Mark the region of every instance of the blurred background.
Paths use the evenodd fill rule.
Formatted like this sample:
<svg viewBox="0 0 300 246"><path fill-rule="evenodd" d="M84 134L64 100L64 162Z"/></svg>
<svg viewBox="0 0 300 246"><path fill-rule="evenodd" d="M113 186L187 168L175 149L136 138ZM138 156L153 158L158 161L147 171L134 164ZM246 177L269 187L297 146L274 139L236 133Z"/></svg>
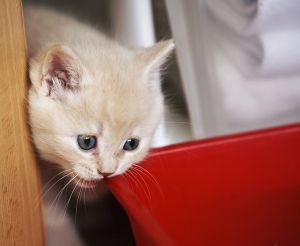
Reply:
<svg viewBox="0 0 300 246"><path fill-rule="evenodd" d="M300 52L298 47L300 35L300 2L296 0L219 0L175 1L167 0L167 7L174 36L177 43L177 50L179 65L189 113L192 125L193 137L202 138L252 130L296 122L300 120Z"/></svg>

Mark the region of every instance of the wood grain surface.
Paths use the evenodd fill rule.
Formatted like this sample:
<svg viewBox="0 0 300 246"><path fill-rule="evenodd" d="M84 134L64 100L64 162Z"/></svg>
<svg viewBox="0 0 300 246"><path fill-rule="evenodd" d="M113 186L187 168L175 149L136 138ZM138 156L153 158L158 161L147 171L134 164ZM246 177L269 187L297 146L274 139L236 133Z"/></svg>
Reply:
<svg viewBox="0 0 300 246"><path fill-rule="evenodd" d="M21 245L39 246L44 245L44 237L41 205L36 206L36 201L40 191L40 187L36 162L32 150L29 138L28 129L26 123L26 96L27 92L26 53L26 47L23 21L22 4L21 0L0 0L0 200L0 246Z"/></svg>

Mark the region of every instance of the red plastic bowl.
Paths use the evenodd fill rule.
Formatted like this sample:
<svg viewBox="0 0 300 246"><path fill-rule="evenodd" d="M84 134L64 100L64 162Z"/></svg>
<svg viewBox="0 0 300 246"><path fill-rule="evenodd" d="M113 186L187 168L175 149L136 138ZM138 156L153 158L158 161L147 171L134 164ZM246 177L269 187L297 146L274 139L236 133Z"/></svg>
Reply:
<svg viewBox="0 0 300 246"><path fill-rule="evenodd" d="M109 186L116 197L128 214L134 233L137 245L143 246L150 245L217 245L228 246L241 245L300 246L300 125L293 125L269 130L208 140L187 143L154 150L140 166L147 171L142 171L138 168L124 175L110 180Z"/></svg>

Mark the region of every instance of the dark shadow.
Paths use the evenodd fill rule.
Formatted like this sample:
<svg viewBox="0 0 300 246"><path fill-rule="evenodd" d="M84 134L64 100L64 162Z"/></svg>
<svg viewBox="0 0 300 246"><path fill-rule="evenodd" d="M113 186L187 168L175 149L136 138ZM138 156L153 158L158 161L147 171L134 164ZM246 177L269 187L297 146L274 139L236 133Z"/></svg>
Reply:
<svg viewBox="0 0 300 246"><path fill-rule="evenodd" d="M78 204L76 211L76 198L71 203L69 209L69 213L75 224L77 230L79 234L85 243L89 246L99 245L104 246L120 246L118 245L126 246L130 246L135 245L133 234L131 230L130 224L127 216L124 210L116 200L110 192L109 194L104 197L104 198L97 202L89 204L82 204L84 203Z"/></svg>

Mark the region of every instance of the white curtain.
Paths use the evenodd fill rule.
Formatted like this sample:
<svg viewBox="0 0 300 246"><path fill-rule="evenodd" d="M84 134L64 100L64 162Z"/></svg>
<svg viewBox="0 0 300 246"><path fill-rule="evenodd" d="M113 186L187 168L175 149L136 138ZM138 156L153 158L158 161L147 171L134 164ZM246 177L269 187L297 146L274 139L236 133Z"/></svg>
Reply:
<svg viewBox="0 0 300 246"><path fill-rule="evenodd" d="M167 0L172 29L179 46L177 46L189 109L191 115L199 115L191 117L196 137L205 137L255 129L284 124L300 121L300 0L207 0L189 1ZM187 30L179 30L181 25ZM182 37L182 33L189 37ZM173 11L177 11L176 16Z"/></svg>

